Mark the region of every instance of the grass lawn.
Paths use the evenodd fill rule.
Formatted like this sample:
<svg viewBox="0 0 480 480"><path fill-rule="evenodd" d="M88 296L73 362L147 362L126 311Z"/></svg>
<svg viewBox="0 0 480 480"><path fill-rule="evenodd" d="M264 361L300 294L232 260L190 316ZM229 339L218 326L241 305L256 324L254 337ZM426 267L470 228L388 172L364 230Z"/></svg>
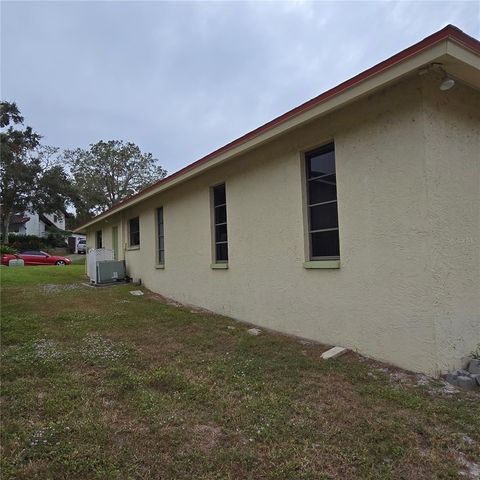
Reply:
<svg viewBox="0 0 480 480"><path fill-rule="evenodd" d="M325 348L280 335L264 333L256 337L245 333L248 327L227 318L169 305L147 291L140 297L129 295L130 285L96 289L83 286L83 264L62 267L0 268L2 287L2 420L1 443L2 479L409 479L477 478L480 473L480 395L469 392L450 392L444 384L364 359L352 353L327 363L319 358Z"/></svg>

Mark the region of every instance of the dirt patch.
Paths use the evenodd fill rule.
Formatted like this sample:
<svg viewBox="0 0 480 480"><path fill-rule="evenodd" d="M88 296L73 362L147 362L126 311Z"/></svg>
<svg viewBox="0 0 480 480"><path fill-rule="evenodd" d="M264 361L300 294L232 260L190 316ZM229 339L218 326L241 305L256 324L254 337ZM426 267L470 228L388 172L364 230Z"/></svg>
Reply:
<svg viewBox="0 0 480 480"><path fill-rule="evenodd" d="M83 287L83 283L74 283L72 284L44 284L39 287L40 291L44 294L58 294L62 293L66 291L76 290Z"/></svg>
<svg viewBox="0 0 480 480"><path fill-rule="evenodd" d="M199 307L181 303L171 298L163 296L163 295L149 291L147 291L146 294L147 298L150 298L166 305L172 306L180 308L188 309L190 313L196 313L206 315L215 315L215 313L207 309Z"/></svg>
<svg viewBox="0 0 480 480"><path fill-rule="evenodd" d="M147 290L145 293L147 298L155 300L166 305L174 306L180 308L186 307L184 305L170 298L164 296L160 294L152 292Z"/></svg>
<svg viewBox="0 0 480 480"><path fill-rule="evenodd" d="M189 442L184 446L183 453L189 453L193 451L199 451L205 453L222 444L226 437L219 426L212 425L208 425L196 424L191 430L191 437Z"/></svg>
<svg viewBox="0 0 480 480"><path fill-rule="evenodd" d="M151 365L158 364L162 364L176 355L185 350L185 346L179 342L171 335L160 335L155 329L150 329L143 332L135 332L135 335L128 337L120 335L118 337L125 341L133 342L134 348L140 357L145 361L149 361Z"/></svg>
<svg viewBox="0 0 480 480"><path fill-rule="evenodd" d="M459 453L457 458L458 462L463 466L462 470L458 473L464 477L469 479L476 480L480 479L480 464L471 461L467 459L463 453Z"/></svg>

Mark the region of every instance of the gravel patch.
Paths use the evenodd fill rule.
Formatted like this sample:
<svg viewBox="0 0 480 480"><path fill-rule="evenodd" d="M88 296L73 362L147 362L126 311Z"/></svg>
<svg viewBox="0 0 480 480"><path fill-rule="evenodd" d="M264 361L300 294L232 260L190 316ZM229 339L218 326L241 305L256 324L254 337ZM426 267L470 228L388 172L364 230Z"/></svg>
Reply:
<svg viewBox="0 0 480 480"><path fill-rule="evenodd" d="M113 341L96 333L91 333L86 336L84 340L83 345L80 352L84 359L95 362L96 361L115 361L125 357L128 355L128 350L125 344Z"/></svg>
<svg viewBox="0 0 480 480"><path fill-rule="evenodd" d="M72 284L60 285L54 284L50 284L40 285L39 288L40 291L45 294L57 294L62 293L66 291L76 290L82 287L82 283L76 283Z"/></svg>

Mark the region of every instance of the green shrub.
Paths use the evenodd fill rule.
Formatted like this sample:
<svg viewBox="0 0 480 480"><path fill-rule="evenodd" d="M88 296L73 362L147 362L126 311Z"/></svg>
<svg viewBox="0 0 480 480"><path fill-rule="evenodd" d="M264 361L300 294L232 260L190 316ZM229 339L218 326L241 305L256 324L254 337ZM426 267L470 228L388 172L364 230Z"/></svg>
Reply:
<svg viewBox="0 0 480 480"><path fill-rule="evenodd" d="M66 243L65 234L59 233L49 233L45 240L46 245L50 247L56 248L57 247L66 247Z"/></svg>
<svg viewBox="0 0 480 480"><path fill-rule="evenodd" d="M54 232L56 233L49 233L47 237L38 237L34 235L23 235L9 234L7 245L19 251L28 250L48 250L49 248L66 247L65 234Z"/></svg>
<svg viewBox="0 0 480 480"><path fill-rule="evenodd" d="M16 254L17 252L17 250L11 246L9 245L0 245L0 254Z"/></svg>
<svg viewBox="0 0 480 480"><path fill-rule="evenodd" d="M43 238L38 237L33 235L20 235L10 234L8 240L9 240L8 245L16 249L19 251L26 250L43 250L47 248L47 246Z"/></svg>

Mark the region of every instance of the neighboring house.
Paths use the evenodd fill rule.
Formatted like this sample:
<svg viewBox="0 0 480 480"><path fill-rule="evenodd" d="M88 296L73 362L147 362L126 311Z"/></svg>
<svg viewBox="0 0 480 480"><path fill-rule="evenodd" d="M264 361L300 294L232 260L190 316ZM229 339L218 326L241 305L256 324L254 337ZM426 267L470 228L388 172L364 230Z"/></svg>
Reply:
<svg viewBox="0 0 480 480"><path fill-rule="evenodd" d="M40 237L44 237L48 235L48 227L55 227L61 230L65 230L65 215L61 212L54 214L41 214L33 212L26 212L22 214L13 215L10 221L9 233L14 233L20 235L32 235Z"/></svg>
<svg viewBox="0 0 480 480"><path fill-rule="evenodd" d="M437 375L461 364L480 339L480 43L450 25L400 53L234 141L113 207L77 230L86 232L88 246L114 248L119 258L125 260L129 275L150 289L177 300L265 327L334 345L341 345L410 370Z"/></svg>

